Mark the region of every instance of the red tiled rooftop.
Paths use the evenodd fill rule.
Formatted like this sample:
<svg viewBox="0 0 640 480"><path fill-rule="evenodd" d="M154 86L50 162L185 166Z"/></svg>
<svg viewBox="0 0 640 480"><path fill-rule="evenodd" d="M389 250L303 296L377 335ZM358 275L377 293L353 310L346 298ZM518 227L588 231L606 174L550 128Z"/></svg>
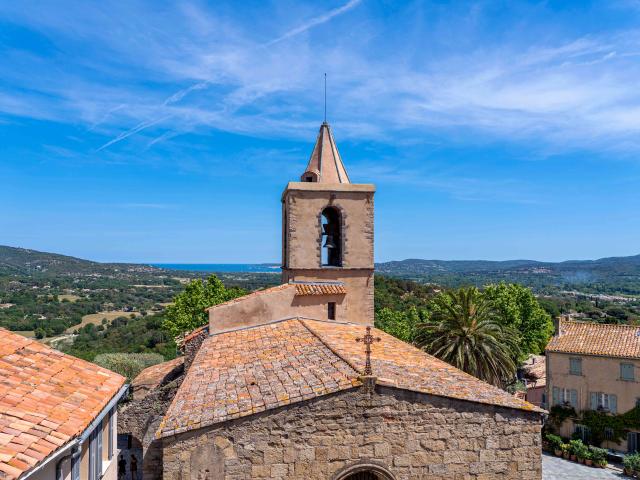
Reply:
<svg viewBox="0 0 640 480"><path fill-rule="evenodd" d="M640 327L628 325L604 324L572 321L561 319L560 324L560 336L554 336L545 349L549 352L569 353L629 358L640 358Z"/></svg>
<svg viewBox="0 0 640 480"><path fill-rule="evenodd" d="M84 431L125 383L125 378L115 373L91 363L60 352L31 339L0 329L0 437L0 479L15 479Z"/></svg>
<svg viewBox="0 0 640 480"><path fill-rule="evenodd" d="M165 436L244 416L353 387L358 385L357 374L351 367L335 355L299 321L295 319L216 335L205 339L159 428L159 435Z"/></svg>
<svg viewBox="0 0 640 480"><path fill-rule="evenodd" d="M365 359L363 345L354 341L365 333L365 326L304 319L292 319L215 335L205 340L164 418L158 432L158 436L167 436L347 389L360 385L358 372L363 371ZM374 334L383 340L372 346L373 371L381 385L441 396L517 409L541 411L532 405L461 371L375 328Z"/></svg>
<svg viewBox="0 0 640 480"><path fill-rule="evenodd" d="M516 399L511 395L501 389L486 383L380 330L372 329L382 342L372 344L372 367L379 384L434 395L518 409L529 410L536 409L533 405ZM362 337L365 332L365 326L350 324L342 324L306 319L301 321L338 355L347 361L358 371L363 371L365 363L365 354L362 345L356 342L356 338Z"/></svg>
<svg viewBox="0 0 640 480"><path fill-rule="evenodd" d="M176 357L178 358L148 367L140 372L131 383L131 387L142 386L152 386L159 385L173 370L184 362L184 357Z"/></svg>
<svg viewBox="0 0 640 480"><path fill-rule="evenodd" d="M315 295L343 295L347 293L345 285L343 283L333 282L334 283L326 282L302 282L294 284L296 289L296 295L302 296Z"/></svg>

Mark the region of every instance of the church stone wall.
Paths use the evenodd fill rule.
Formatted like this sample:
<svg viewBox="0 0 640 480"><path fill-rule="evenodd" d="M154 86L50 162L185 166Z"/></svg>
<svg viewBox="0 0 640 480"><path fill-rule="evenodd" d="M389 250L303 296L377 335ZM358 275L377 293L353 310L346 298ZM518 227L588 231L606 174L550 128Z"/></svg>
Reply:
<svg viewBox="0 0 640 480"><path fill-rule="evenodd" d="M267 291L241 297L227 304L222 304L209 309L209 330L211 334L215 334L241 328L265 324L271 321L299 316L322 320L328 320L328 313L327 302L336 302L336 319L345 321L347 307L344 295L320 295L296 296L295 285L284 285Z"/></svg>
<svg viewBox="0 0 640 480"><path fill-rule="evenodd" d="M164 480L219 479L234 480L260 478L280 479L335 480L339 471L360 463L384 465L396 479L518 479L535 480L541 478L540 414L378 387L377 393L370 397L354 390L320 398L272 411L163 439Z"/></svg>

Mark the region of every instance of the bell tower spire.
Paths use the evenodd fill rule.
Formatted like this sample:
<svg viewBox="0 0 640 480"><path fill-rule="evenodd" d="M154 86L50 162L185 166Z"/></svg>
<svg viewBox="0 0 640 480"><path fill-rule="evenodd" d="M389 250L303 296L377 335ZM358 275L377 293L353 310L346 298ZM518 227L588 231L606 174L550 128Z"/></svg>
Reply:
<svg viewBox="0 0 640 480"><path fill-rule="evenodd" d="M352 184L339 153L329 125L323 121L307 167L299 182L289 182L282 196L283 210L283 245L282 282L309 282L336 283L344 285L346 292L343 302L336 307L340 320L366 325L373 325L374 226L373 199L376 187L371 184Z"/></svg>
<svg viewBox="0 0 640 480"><path fill-rule="evenodd" d="M329 124L325 121L321 125L314 148L305 171L301 177L301 182L329 183L348 184L350 180L338 150Z"/></svg>

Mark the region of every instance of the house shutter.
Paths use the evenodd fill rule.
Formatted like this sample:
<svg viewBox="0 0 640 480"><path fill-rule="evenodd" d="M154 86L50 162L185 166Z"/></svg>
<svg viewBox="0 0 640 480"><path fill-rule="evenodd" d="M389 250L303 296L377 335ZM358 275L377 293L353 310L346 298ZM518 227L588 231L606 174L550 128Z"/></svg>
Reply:
<svg viewBox="0 0 640 480"><path fill-rule="evenodd" d="M621 379L628 380L633 380L634 378L634 365L632 364L623 364L625 363L621 364L620 365L621 372L620 373Z"/></svg>
<svg viewBox="0 0 640 480"><path fill-rule="evenodd" d="M556 405L560 403L559 400L559 391L558 387L553 387L552 392L552 401L553 405Z"/></svg>
<svg viewBox="0 0 640 480"><path fill-rule="evenodd" d="M612 413L617 413L617 396L615 395L609 395L609 409L611 412Z"/></svg>
<svg viewBox="0 0 640 480"><path fill-rule="evenodd" d="M590 409L593 410L597 410L598 406L598 394L595 392L591 392L590 395Z"/></svg>
<svg viewBox="0 0 640 480"><path fill-rule="evenodd" d="M629 432L628 435L627 447L628 453L633 453L637 451L638 450L638 446L637 442L638 438L638 434L634 432Z"/></svg>
<svg viewBox="0 0 640 480"><path fill-rule="evenodd" d="M570 405L576 409L578 408L577 391L578 390L572 389L570 391Z"/></svg>

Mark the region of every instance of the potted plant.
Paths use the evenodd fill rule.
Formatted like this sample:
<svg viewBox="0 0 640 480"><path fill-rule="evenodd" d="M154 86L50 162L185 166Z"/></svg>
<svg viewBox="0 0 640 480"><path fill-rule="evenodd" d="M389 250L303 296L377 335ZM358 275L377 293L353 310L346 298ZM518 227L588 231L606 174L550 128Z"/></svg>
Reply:
<svg viewBox="0 0 640 480"><path fill-rule="evenodd" d="M640 453L633 453L635 454L626 455L623 460L624 473L627 475L632 476L640 470Z"/></svg>
<svg viewBox="0 0 640 480"><path fill-rule="evenodd" d="M551 451L553 451L556 456L561 457L563 453L562 450L563 441L558 435L548 434L546 437L547 442Z"/></svg>
<svg viewBox="0 0 640 480"><path fill-rule="evenodd" d="M580 444L576 444L575 447L575 453L577 458L580 463L586 463L587 458L589 458L590 454L588 447L583 443L581 441Z"/></svg>
<svg viewBox="0 0 640 480"><path fill-rule="evenodd" d="M577 455L584 445L581 440L570 440L569 444L569 448L570 458L573 461L577 461L578 458Z"/></svg>
<svg viewBox="0 0 640 480"><path fill-rule="evenodd" d="M607 463L607 450L602 448L592 446L589 447L591 459L594 466L602 468L606 467Z"/></svg>
<svg viewBox="0 0 640 480"><path fill-rule="evenodd" d="M567 444L563 444L561 448L562 452L562 455L564 459L569 459L570 457L569 445Z"/></svg>
<svg viewBox="0 0 640 480"><path fill-rule="evenodd" d="M592 466L593 463L591 451L587 450L584 455L584 464L587 466Z"/></svg>

